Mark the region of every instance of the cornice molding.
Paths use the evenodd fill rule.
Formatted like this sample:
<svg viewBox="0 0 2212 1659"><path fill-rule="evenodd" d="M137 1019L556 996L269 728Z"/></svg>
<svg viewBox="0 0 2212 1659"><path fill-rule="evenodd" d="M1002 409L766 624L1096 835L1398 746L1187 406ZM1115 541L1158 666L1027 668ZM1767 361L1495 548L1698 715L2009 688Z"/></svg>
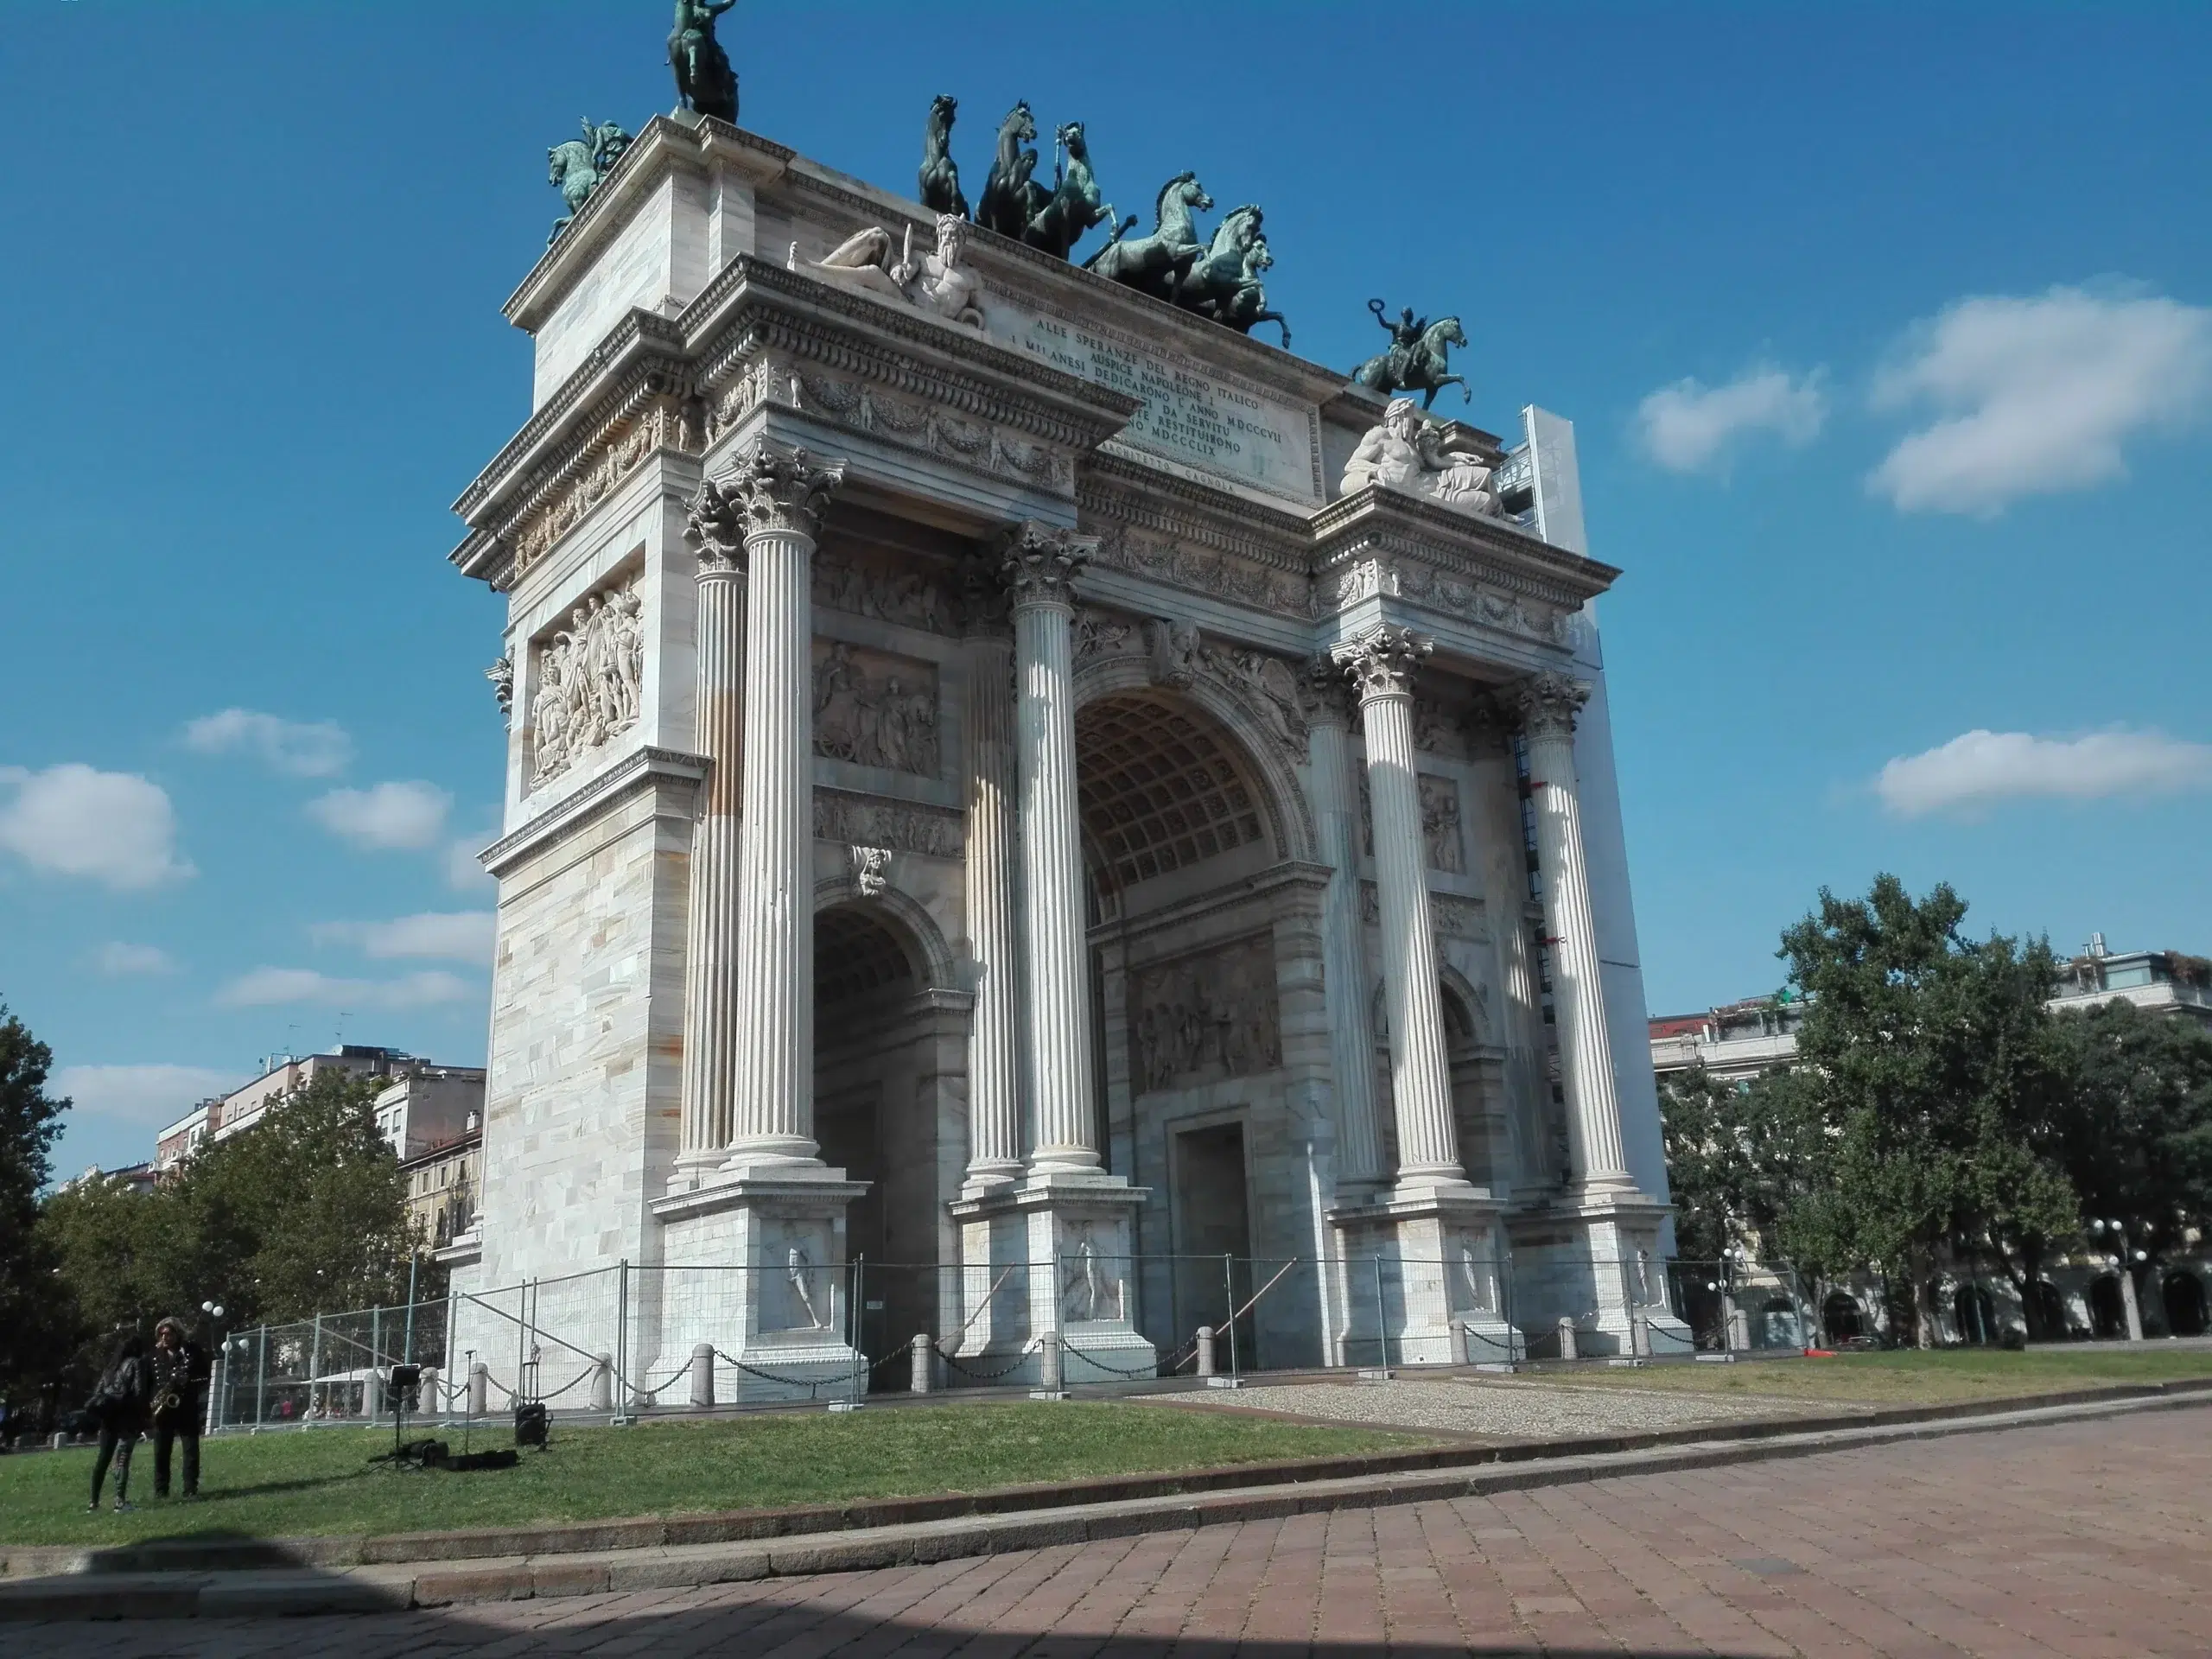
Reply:
<svg viewBox="0 0 2212 1659"><path fill-rule="evenodd" d="M645 746L618 761L587 784L553 804L529 823L485 849L480 857L486 868L496 877L572 828L609 810L642 790L666 784L693 789L708 776L711 763L705 756Z"/></svg>

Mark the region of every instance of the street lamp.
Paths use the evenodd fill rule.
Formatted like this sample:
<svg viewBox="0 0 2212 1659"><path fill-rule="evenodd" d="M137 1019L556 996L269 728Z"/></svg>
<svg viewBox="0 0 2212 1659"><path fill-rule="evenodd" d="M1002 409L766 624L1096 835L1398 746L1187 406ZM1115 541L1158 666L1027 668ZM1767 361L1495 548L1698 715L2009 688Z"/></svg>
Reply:
<svg viewBox="0 0 2212 1659"><path fill-rule="evenodd" d="M208 1380L210 1398L207 1404L202 1427L211 1433L221 1427L221 1407L228 1389L228 1346L220 1338L219 1323L226 1313L223 1306L209 1299L200 1305L213 1346L222 1355L223 1373L221 1391L218 1391L213 1376Z"/></svg>

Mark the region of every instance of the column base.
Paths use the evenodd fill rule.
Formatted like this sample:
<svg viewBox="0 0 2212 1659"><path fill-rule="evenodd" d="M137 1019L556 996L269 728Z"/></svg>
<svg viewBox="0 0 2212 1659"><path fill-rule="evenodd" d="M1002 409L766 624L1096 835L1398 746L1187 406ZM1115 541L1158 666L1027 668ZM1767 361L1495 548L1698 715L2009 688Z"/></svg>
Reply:
<svg viewBox="0 0 2212 1659"><path fill-rule="evenodd" d="M847 1268L846 1210L868 1186L818 1165L816 1172L729 1177L665 1197L652 1206L663 1225L664 1262L658 1269L659 1352L635 1372L655 1385L701 1342L715 1347L715 1404L835 1399L867 1389L866 1360L852 1345L855 1324ZM671 1401L688 1399L689 1381L681 1376L653 1390Z"/></svg>
<svg viewBox="0 0 2212 1659"><path fill-rule="evenodd" d="M1402 1182L1376 1203L1338 1208L1328 1214L1343 1256L1344 1330L1338 1357L1343 1363L1383 1367L1510 1360L1520 1356L1504 1308L1499 1224L1503 1207L1488 1192L1462 1179Z"/></svg>
<svg viewBox="0 0 2212 1659"><path fill-rule="evenodd" d="M963 1333L946 1361L955 1375L1055 1393L1074 1384L1138 1381L1158 1375L1158 1351L1135 1329L1135 1286L1131 1239L1133 1211L1150 1196L1118 1177L1034 1170L1021 1184L955 1201L948 1207L961 1235Z"/></svg>
<svg viewBox="0 0 2212 1659"><path fill-rule="evenodd" d="M1533 1355L1557 1357L1560 1320L1573 1321L1578 1355L1622 1357L1688 1353L1694 1348L1689 1327L1669 1308L1658 1243L1659 1230L1672 1210L1635 1189L1573 1187L1537 1211L1512 1217L1507 1227L1513 1254L1513 1320L1527 1335Z"/></svg>

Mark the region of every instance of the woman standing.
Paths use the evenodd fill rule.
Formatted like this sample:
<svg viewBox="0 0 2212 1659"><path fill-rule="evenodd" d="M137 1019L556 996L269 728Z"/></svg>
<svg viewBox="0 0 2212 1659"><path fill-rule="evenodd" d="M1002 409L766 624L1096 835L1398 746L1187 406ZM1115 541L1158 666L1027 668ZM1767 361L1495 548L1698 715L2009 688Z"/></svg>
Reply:
<svg viewBox="0 0 2212 1659"><path fill-rule="evenodd" d="M136 1508L126 1498L134 1444L146 1428L151 1393L151 1374L143 1338L132 1331L119 1338L87 1408L99 1423L99 1449L92 1478L90 1511L97 1511L111 1461L118 1472L114 1508L118 1514Z"/></svg>

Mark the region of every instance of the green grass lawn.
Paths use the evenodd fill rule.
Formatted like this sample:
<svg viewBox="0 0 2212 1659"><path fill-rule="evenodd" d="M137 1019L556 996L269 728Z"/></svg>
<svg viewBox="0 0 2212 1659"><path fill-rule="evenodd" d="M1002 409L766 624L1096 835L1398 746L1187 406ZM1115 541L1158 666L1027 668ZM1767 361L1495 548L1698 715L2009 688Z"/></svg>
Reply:
<svg viewBox="0 0 2212 1659"><path fill-rule="evenodd" d="M391 1445L389 1432L335 1428L219 1438L205 1442L200 1503L153 1498L151 1445L141 1443L130 1487L136 1514L84 1513L94 1452L87 1448L0 1458L0 1542L66 1544L217 1535L262 1536L397 1532L819 1503L867 1497L965 1492L1018 1484L1344 1454L1431 1444L1418 1433L1318 1427L1138 1404L1061 1402L823 1412L571 1430L556 1426L549 1452L525 1452L513 1471L398 1472L365 1460ZM477 1447L508 1444L508 1435L479 1430Z"/></svg>
<svg viewBox="0 0 2212 1659"><path fill-rule="evenodd" d="M2212 1376L2212 1351L2152 1347L2131 1350L2101 1344L2072 1349L2037 1349L2018 1353L1986 1348L1922 1351L1906 1350L1848 1354L1821 1359L1789 1358L1720 1363L1665 1363L1640 1368L1579 1367L1571 1378L1546 1373L1547 1380L1721 1395L1741 1394L1844 1402L1891 1404L1954 1402L2129 1383L2149 1383Z"/></svg>

